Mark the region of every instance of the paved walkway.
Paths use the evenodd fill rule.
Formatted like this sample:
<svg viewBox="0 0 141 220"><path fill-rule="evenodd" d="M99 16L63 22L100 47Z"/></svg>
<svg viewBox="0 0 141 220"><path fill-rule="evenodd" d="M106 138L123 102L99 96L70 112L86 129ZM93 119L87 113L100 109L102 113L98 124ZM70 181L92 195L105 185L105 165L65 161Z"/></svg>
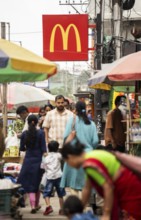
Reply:
<svg viewBox="0 0 141 220"><path fill-rule="evenodd" d="M52 199L51 197L51 202L54 212L47 216L44 216L43 213L45 209L46 208L45 203L43 199L41 199L41 203L40 203L42 207L41 210L37 211L39 212L35 214L32 214L30 213L31 209L29 205L25 208L23 208L22 207L21 212L23 216L23 220L32 220L30 219L39 220L45 219L50 220L66 220L66 218L62 216L60 216L58 215L59 209L59 202L57 197L53 197Z"/></svg>
<svg viewBox="0 0 141 220"><path fill-rule="evenodd" d="M31 209L29 203L29 201L27 201L28 206L27 204L26 208L22 208L21 211L22 216L23 214L23 220L40 220L44 219L51 220L67 220L67 218L63 216L59 216L58 214L59 210L59 204L58 197L56 196L52 198L51 199L51 204L53 208L54 212L47 216L44 216L43 213L44 212L46 207L45 202L41 196L41 199L40 204L42 208L35 214L32 214L30 213ZM69 194L69 192L66 193ZM88 209L90 209L89 207Z"/></svg>

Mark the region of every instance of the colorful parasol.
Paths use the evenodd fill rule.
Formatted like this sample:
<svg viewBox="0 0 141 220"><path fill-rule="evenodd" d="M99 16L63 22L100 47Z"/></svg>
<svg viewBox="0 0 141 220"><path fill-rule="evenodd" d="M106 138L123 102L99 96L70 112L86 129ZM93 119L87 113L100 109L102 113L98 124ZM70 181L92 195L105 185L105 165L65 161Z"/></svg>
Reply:
<svg viewBox="0 0 141 220"><path fill-rule="evenodd" d="M90 87L98 89L109 89L111 88L110 85L117 86L127 86L134 85L135 81L141 80L141 52L136 52L138 53L133 53L118 60L114 62L104 69L100 71L91 78L89 79L88 84Z"/></svg>
<svg viewBox="0 0 141 220"><path fill-rule="evenodd" d="M4 135L6 135L7 117L7 84L5 83L12 82L29 82L42 81L54 75L57 71L57 66L53 63L44 58L41 57L35 54L24 48L6 40L2 39L0 39L0 83L3 83L3 94L1 94L2 98L3 112L4 131Z"/></svg>
<svg viewBox="0 0 141 220"><path fill-rule="evenodd" d="M57 69L56 65L46 59L39 56L27 50L22 47L3 39L0 39L0 82L2 83L13 82L17 82L17 81L21 82L32 81L30 82L37 81L42 81L46 79L56 73Z"/></svg>

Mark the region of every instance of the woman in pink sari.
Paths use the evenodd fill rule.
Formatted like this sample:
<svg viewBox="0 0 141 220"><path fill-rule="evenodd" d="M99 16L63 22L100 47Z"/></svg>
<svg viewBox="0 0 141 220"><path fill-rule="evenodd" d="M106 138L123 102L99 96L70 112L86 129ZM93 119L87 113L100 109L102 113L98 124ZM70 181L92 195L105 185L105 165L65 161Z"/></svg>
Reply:
<svg viewBox="0 0 141 220"><path fill-rule="evenodd" d="M85 186L83 190L83 202L85 206L89 199L91 192L92 188L95 188L100 195L104 198L104 203L102 220L117 220L122 219L127 220L141 220L141 179L135 174L130 170L122 165L116 158L113 154L103 150L95 150L89 153L84 153L83 149L84 149L83 145L79 143L72 145L70 142L63 147L62 152L63 157L67 163L71 166L75 168L80 168L81 166L84 168L86 175L86 182Z"/></svg>

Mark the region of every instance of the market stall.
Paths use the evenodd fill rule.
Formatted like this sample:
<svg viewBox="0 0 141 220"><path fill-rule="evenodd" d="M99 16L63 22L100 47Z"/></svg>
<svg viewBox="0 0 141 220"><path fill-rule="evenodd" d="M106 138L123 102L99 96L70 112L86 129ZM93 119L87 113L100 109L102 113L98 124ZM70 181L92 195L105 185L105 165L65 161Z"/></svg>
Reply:
<svg viewBox="0 0 141 220"><path fill-rule="evenodd" d="M99 89L103 89L110 90L112 85L113 86L123 86L124 91L126 87L126 91L125 93L127 97L127 105L126 120L122 123L126 122L127 124L127 130L126 134L127 138L126 141L126 145L127 151L130 151L131 147L135 144L132 138L134 132L133 131L131 135L131 129L133 125L134 120L139 121L141 120L141 114L138 115L140 116L136 119L132 119L130 100L129 102L130 88L130 86L135 86L135 99L139 104L141 101L141 96L140 83L138 83L138 87L136 82L139 82L141 79L141 52L137 52L124 57L114 62L109 66L103 70L100 71L91 78L89 80L88 85L92 88ZM141 109L139 106L139 110L141 113ZM140 106L140 104L137 105Z"/></svg>
<svg viewBox="0 0 141 220"><path fill-rule="evenodd" d="M37 55L18 45L3 39L0 39L0 83L2 83L2 87L0 93L2 102L3 110L3 118L4 130L4 134L6 137L7 117L7 83L14 82L29 82L42 81L55 74L57 70L57 66L46 59Z"/></svg>
<svg viewBox="0 0 141 220"><path fill-rule="evenodd" d="M14 82L29 82L42 81L55 74L57 70L57 66L46 59L39 56L25 49L18 45L3 39L0 39L0 79L1 87L0 94L2 102L3 121L4 135L6 138L7 130L7 83Z"/></svg>
<svg viewBox="0 0 141 220"><path fill-rule="evenodd" d="M0 81L1 85L0 86L0 97L2 101L2 109L3 133L5 138L7 135L7 107L8 83L15 82L29 82L42 81L47 79L53 75L57 72L57 66L53 63L44 58L37 55L25 49L24 48L6 40L0 39ZM13 134L13 130L9 126L8 133L8 137L11 136L11 140L6 139L7 150L4 154L4 162L9 162L4 164L4 168L3 172L4 176L6 175L10 175L15 178L20 171L21 163L21 159L19 149L19 143L15 134ZM4 189L1 188L0 193L0 200L1 206L3 210L0 210L1 213L3 211L8 214L11 208L10 204L11 204L12 193L11 189L9 193L9 191L3 192ZM14 95L18 97L18 92ZM2 186L1 182L0 186ZM20 219L20 215L19 217L18 219ZM3 177L3 175L0 176Z"/></svg>

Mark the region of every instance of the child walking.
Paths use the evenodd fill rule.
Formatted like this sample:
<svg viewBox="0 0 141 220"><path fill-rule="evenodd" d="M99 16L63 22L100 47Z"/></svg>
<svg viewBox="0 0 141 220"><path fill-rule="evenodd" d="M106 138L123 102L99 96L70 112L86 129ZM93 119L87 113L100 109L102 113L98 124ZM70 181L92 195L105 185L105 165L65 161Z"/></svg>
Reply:
<svg viewBox="0 0 141 220"><path fill-rule="evenodd" d="M65 190L65 189L60 187L61 178L62 176L61 163L62 157L60 153L58 151L59 147L59 143L55 141L51 141L48 145L49 152L47 156L43 158L43 166L45 170L46 179L47 179L46 185L44 190L43 191L43 196L45 200L47 206L45 212L42 214L47 215L48 215L53 212L53 209L50 203L50 196L51 198L53 188L57 188L56 189L59 199L60 207L59 214L62 215L63 213L63 197L66 195Z"/></svg>

